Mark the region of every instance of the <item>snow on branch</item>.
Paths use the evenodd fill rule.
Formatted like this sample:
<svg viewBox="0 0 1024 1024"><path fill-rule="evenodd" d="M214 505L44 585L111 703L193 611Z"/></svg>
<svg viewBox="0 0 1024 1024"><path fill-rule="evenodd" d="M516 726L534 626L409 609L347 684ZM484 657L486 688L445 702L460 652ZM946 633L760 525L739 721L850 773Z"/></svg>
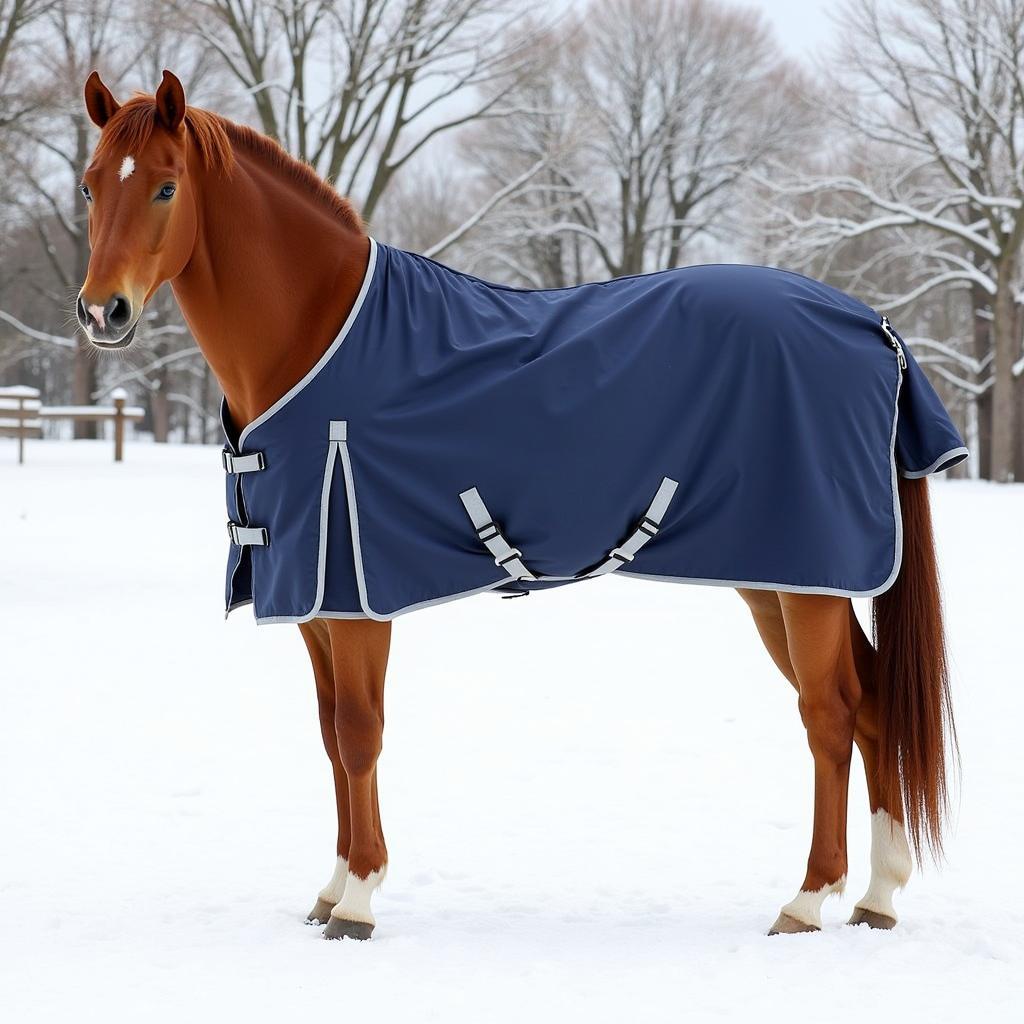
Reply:
<svg viewBox="0 0 1024 1024"><path fill-rule="evenodd" d="M30 327L12 315L0 309L0 319L8 324L24 335L34 340L44 342L68 349L73 349L77 347L77 339L73 336L69 338L56 335Z"/></svg>
<svg viewBox="0 0 1024 1024"><path fill-rule="evenodd" d="M435 258L461 239L478 224L492 210L524 185L545 166L546 160L542 159L534 163L531 167L497 191L465 221L437 243L422 253L429 258Z"/></svg>

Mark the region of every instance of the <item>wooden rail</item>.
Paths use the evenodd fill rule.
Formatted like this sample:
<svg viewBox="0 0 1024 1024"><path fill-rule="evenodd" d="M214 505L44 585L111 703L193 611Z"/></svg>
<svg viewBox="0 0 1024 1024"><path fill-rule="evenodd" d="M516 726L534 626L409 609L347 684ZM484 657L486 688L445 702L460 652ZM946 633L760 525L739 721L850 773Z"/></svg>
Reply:
<svg viewBox="0 0 1024 1024"><path fill-rule="evenodd" d="M143 420L145 413L141 407L127 406L127 393L121 388L114 389L110 395L112 404L108 406L42 406L38 389L25 386L0 388L0 434L15 435L18 440L18 464L24 464L24 443L27 437L42 437L42 421L68 419L76 421L112 421L114 425L114 462L123 462L125 423Z"/></svg>

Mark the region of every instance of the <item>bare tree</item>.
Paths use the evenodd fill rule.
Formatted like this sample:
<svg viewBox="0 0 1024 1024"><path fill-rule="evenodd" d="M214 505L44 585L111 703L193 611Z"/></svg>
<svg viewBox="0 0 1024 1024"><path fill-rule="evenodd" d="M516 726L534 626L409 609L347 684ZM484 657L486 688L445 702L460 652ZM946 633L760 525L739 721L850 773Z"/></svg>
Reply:
<svg viewBox="0 0 1024 1024"><path fill-rule="evenodd" d="M569 33L570 39L529 34L541 52L540 66L515 90L514 101L521 111L480 136L492 178L506 181L525 161L543 155L548 165L529 190L505 208L489 227L518 242L515 272L524 279L566 284L595 273L616 276L681 264L697 239L723 235L738 226L736 182L793 138L802 117L793 83L777 45L756 12L703 0L595 0Z"/></svg>
<svg viewBox="0 0 1024 1024"><path fill-rule="evenodd" d="M33 23L38 21L53 6L53 0L0 0L0 132L4 132L20 120L33 112L37 104L37 97L32 90L26 90L25 86L32 78L30 63L19 54L20 47L15 44L24 40Z"/></svg>
<svg viewBox="0 0 1024 1024"><path fill-rule="evenodd" d="M1017 381L1023 370L1019 311L1024 221L1024 0L906 0L899 9L871 0L857 0L848 9L835 93L836 113L845 132L855 134L868 157L854 173L822 172L795 176L773 189L801 201L785 215L792 259L811 258L870 237L877 246L858 273L865 282L875 282L877 298L891 310L911 305L938 290L957 288L974 311L973 352L958 351L962 367L990 372L991 383L962 381L977 388L985 474L1002 481L1013 478ZM911 267L909 287L896 294L877 284L899 264Z"/></svg>
<svg viewBox="0 0 1024 1024"><path fill-rule="evenodd" d="M94 143L95 131L84 111L81 86L91 69L101 67L108 82L124 91L134 86L151 89L161 67L172 61L192 87L210 78L209 54L191 40L167 31L144 2L131 7L105 0L55 0L48 4L26 49L38 78L21 76L19 94L31 112L14 123L4 137L16 142L5 157L10 187L9 207L27 231L34 235L47 272L34 274L25 284L39 295L31 332L11 332L25 346L37 346L40 334L59 337L87 271L89 255L86 208L77 187ZM148 363L178 345L193 345L183 329L170 334L153 328L178 317L171 303L156 303L151 307L146 326L128 360ZM85 338L73 341L70 391L73 404L88 405L103 389L98 377L105 364L97 360ZM151 422L157 439L165 441L169 419L166 396L173 391L168 380L163 389L151 388L144 393L150 400ZM129 50L123 43L126 24L143 43ZM75 423L76 437L93 436L93 423ZM16 345L9 358L20 360Z"/></svg>
<svg viewBox="0 0 1024 1024"><path fill-rule="evenodd" d="M260 128L355 199L364 217L371 220L384 193L395 176L433 140L475 120L507 114L505 99L520 63L507 31L533 4L507 0L170 0L194 32L216 50L233 76L250 94Z"/></svg>

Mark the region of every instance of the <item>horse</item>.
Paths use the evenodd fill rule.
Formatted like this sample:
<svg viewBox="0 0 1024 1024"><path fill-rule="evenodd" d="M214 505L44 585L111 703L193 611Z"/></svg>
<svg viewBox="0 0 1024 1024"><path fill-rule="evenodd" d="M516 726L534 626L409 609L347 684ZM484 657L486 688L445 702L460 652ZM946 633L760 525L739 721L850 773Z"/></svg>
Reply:
<svg viewBox="0 0 1024 1024"><path fill-rule="evenodd" d="M85 108L101 134L80 187L87 201L91 258L77 304L77 319L92 345L106 353L130 346L146 303L168 281L183 317L223 391L225 409L234 425L252 424L309 374L353 311L372 253L372 242L351 203L267 136L187 103L181 82L166 70L155 95L137 95L120 105L95 71L85 84ZM902 558L893 584L873 599L873 640L862 629L848 595L738 586L769 656L795 692L813 763L813 831L807 865L795 897L783 906L768 934L817 932L825 899L844 890L848 864L846 826L849 776L854 743L864 763L871 820L870 883L848 922L886 930L898 923L893 898L927 850L940 853L948 807L948 761L955 746L945 639L926 477L899 479L897 523L902 520ZM324 747L333 773L337 818L336 858L332 877L320 891L306 921L325 926L325 938L369 939L375 925L370 899L384 877L388 858L379 810L376 767L382 744L384 687L392 620L367 617L315 617L298 625L312 664Z"/></svg>

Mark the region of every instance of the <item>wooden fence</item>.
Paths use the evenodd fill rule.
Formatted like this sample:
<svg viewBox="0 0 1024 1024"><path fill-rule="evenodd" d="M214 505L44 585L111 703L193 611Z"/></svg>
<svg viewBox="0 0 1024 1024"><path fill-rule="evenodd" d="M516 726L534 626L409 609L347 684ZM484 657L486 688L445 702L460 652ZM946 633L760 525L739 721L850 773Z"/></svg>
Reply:
<svg viewBox="0 0 1024 1024"><path fill-rule="evenodd" d="M20 385L0 388L0 436L15 436L18 441L18 464L24 464L25 439L42 437L42 422L58 420L114 422L114 462L123 461L126 422L138 422L144 418L144 410L140 407L126 405L127 395L124 389L118 388L111 391L111 406L42 406L39 389Z"/></svg>

